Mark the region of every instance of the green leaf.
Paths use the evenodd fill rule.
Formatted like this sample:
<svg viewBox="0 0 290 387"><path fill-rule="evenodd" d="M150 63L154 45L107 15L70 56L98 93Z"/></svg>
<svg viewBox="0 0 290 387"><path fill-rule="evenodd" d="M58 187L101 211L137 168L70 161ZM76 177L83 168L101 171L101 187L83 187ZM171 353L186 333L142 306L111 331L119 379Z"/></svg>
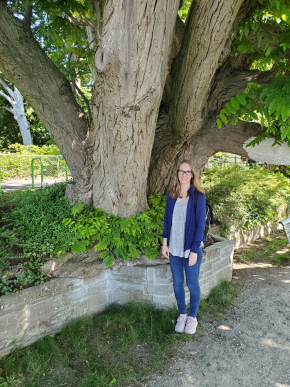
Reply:
<svg viewBox="0 0 290 387"><path fill-rule="evenodd" d="M72 246L72 252L75 253L84 253L82 252L87 251L87 247L90 245L90 241L88 240L83 240L81 241L80 241L76 243Z"/></svg>
<svg viewBox="0 0 290 387"><path fill-rule="evenodd" d="M231 100L230 99L231 104L235 110L239 110L240 105L238 99L236 97L232 97Z"/></svg>
<svg viewBox="0 0 290 387"><path fill-rule="evenodd" d="M217 121L217 125L219 129L222 127L222 122L218 119Z"/></svg>
<svg viewBox="0 0 290 387"><path fill-rule="evenodd" d="M276 105L276 99L273 99L270 103L268 107L268 111L270 115L275 111Z"/></svg>
<svg viewBox="0 0 290 387"><path fill-rule="evenodd" d="M240 93L238 93L236 97L237 97L238 101L244 106L246 105L246 99L244 94Z"/></svg>
<svg viewBox="0 0 290 387"><path fill-rule="evenodd" d="M103 260L104 265L105 263L106 268L107 268L113 264L114 260L114 256L112 255L111 255L107 257Z"/></svg>
<svg viewBox="0 0 290 387"><path fill-rule="evenodd" d="M220 113L219 117L221 118L224 123L227 123L228 121L226 117L223 113Z"/></svg>
<svg viewBox="0 0 290 387"><path fill-rule="evenodd" d="M103 240L101 241L97 244L94 246L94 248L96 251L99 250L101 250L99 251L107 249L108 246L107 243Z"/></svg>
<svg viewBox="0 0 290 387"><path fill-rule="evenodd" d="M286 119L290 117L290 107L284 106L281 112L282 120L285 121L286 121Z"/></svg>
<svg viewBox="0 0 290 387"><path fill-rule="evenodd" d="M270 45L266 51L265 56L268 57L271 53L273 49L272 45L271 47Z"/></svg>
<svg viewBox="0 0 290 387"><path fill-rule="evenodd" d="M235 113L235 111L232 106L230 102L228 102L226 103L226 107L228 110L229 114L231 114Z"/></svg>

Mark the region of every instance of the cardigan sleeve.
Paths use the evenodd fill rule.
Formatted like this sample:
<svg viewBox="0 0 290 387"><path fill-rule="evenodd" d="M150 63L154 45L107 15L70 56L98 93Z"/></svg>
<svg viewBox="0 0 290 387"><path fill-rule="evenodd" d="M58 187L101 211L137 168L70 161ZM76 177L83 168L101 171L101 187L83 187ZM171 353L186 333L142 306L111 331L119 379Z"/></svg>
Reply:
<svg viewBox="0 0 290 387"><path fill-rule="evenodd" d="M165 212L164 217L163 233L162 236L164 238L168 238L168 207L169 197L169 193L167 193L166 200Z"/></svg>
<svg viewBox="0 0 290 387"><path fill-rule="evenodd" d="M196 225L194 238L190 250L192 252L197 253L202 241L204 240L204 235L206 216L206 198L204 194L200 193L197 198L196 212L195 217L195 225Z"/></svg>

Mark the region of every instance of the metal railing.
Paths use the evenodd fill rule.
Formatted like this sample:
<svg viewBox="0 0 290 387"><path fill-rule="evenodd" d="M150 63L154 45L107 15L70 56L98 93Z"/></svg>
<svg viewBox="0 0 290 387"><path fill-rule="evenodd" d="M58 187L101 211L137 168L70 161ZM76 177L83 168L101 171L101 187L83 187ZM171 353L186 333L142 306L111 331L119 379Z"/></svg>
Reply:
<svg viewBox="0 0 290 387"><path fill-rule="evenodd" d="M0 154L0 192L1 190L1 181L10 181L22 179L31 179L31 188L35 188L35 178L40 177L42 188L45 178L65 179L67 181L71 175L63 156L59 155L32 155Z"/></svg>

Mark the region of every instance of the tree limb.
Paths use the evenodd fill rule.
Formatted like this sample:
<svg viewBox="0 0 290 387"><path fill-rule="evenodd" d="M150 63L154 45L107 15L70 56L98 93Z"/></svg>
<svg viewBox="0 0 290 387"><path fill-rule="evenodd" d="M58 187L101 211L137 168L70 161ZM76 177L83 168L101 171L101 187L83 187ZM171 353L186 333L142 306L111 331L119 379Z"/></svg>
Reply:
<svg viewBox="0 0 290 387"><path fill-rule="evenodd" d="M14 98L14 93L13 91L6 83L1 77L0 79L0 83L4 89L11 97L12 98Z"/></svg>
<svg viewBox="0 0 290 387"><path fill-rule="evenodd" d="M152 191L158 187L162 192L166 192L171 186L174 174L179 163L184 159L188 159L192 160L196 168L198 174L201 175L209 158L218 152L226 152L243 156L248 157L247 153L243 147L244 143L251 137L256 137L263 133L264 131L260 124L253 122L240 121L235 126L229 123L220 129L215 125L215 121L208 121L201 130L196 133L189 139L185 142L179 151L174 163L170 165L170 172L164 176L159 174L159 180L153 180L153 174L150 178L148 191Z"/></svg>
<svg viewBox="0 0 290 387"><path fill-rule="evenodd" d="M1 107L0 108L6 110L11 113L14 114L12 110L7 107L3 106Z"/></svg>
<svg viewBox="0 0 290 387"><path fill-rule="evenodd" d="M86 97L82 91L78 86L76 83L75 79L72 75L71 78L71 80L74 86L83 99L87 107L88 111L89 120L89 124L91 124L92 120L92 115L90 107L89 101Z"/></svg>
<svg viewBox="0 0 290 387"><path fill-rule="evenodd" d="M240 70L235 70L228 74L218 74L215 80L213 81L212 90L208 100L207 107L207 111L206 115L211 119L212 119L218 115L228 101L234 96L244 91L249 82L253 82L261 85L265 85L270 83L274 78L275 74L270 71L263 72L256 70L250 70L238 69Z"/></svg>
<svg viewBox="0 0 290 387"><path fill-rule="evenodd" d="M0 90L0 95L4 97L10 104L14 104L12 103L14 102L13 99L8 96Z"/></svg>
<svg viewBox="0 0 290 387"><path fill-rule="evenodd" d="M44 52L33 36L31 30L9 12L4 4L0 4L0 69L7 77L20 91L25 98L31 105L38 116L47 128L63 154L69 166L74 179L78 180L86 163L86 158L84 146L88 130L88 125L86 117L80 108L73 94L69 82L61 72Z"/></svg>
<svg viewBox="0 0 290 387"><path fill-rule="evenodd" d="M31 26L32 18L33 6L31 5L29 0L26 0L25 9L24 23L29 27Z"/></svg>
<svg viewBox="0 0 290 387"><path fill-rule="evenodd" d="M91 18L87 17L81 10L78 10L78 11L80 14L85 20L87 26L91 26L94 30L95 28L95 27L94 23L91 22Z"/></svg>

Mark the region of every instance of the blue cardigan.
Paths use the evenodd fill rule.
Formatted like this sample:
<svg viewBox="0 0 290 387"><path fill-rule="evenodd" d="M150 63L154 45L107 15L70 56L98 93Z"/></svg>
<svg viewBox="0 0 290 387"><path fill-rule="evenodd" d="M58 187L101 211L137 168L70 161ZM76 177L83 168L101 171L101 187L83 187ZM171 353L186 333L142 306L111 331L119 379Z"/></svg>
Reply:
<svg viewBox="0 0 290 387"><path fill-rule="evenodd" d="M190 249L191 252L197 253L202 241L205 241L204 234L206 215L206 199L205 195L200 191L197 198L196 214L194 210L194 186L191 186L188 192L190 194L188 202L187 209L185 228L184 251ZM169 193L167 194L164 220L164 224L162 237L167 239L167 245L169 246L173 212L174 208L177 198L170 198Z"/></svg>

